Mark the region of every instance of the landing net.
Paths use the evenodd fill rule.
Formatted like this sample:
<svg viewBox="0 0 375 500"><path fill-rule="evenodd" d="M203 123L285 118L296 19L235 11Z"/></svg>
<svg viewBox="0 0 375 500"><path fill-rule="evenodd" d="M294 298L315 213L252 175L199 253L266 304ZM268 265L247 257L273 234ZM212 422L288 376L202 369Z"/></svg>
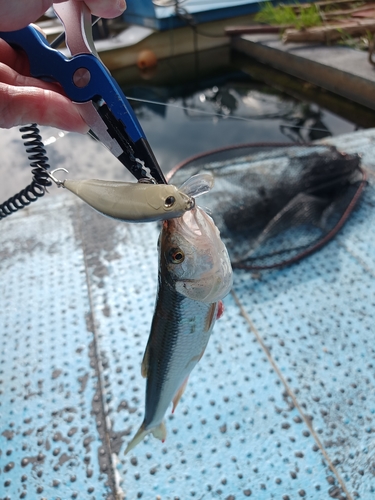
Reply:
<svg viewBox="0 0 375 500"><path fill-rule="evenodd" d="M233 267L257 270L278 267L293 263L317 250L330 240L345 223L359 198L366 183L365 175L360 166L360 156L340 152L334 146L318 145L311 146L269 144L238 146L206 153L187 160L173 169L168 176L168 181L178 186L195 173L210 172L215 178L214 188L197 202L208 209L220 231L222 238L228 249Z"/></svg>

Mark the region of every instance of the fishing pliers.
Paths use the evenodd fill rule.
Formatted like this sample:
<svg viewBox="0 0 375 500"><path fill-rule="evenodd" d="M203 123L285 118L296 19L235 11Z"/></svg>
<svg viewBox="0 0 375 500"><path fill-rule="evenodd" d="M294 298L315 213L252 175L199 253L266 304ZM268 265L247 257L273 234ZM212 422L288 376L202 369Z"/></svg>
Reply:
<svg viewBox="0 0 375 500"><path fill-rule="evenodd" d="M167 184L166 180L141 127L128 101L118 85L99 58L93 42L91 13L85 3L68 0L54 5L54 9L64 26L65 30L66 44L71 54L69 58L51 47L42 34L31 25L20 30L11 32L0 32L0 37L10 44L25 51L29 59L31 76L48 81L58 82L68 97L79 106L80 114L91 130L91 134L103 143L116 158L138 179L152 179L158 184Z"/></svg>

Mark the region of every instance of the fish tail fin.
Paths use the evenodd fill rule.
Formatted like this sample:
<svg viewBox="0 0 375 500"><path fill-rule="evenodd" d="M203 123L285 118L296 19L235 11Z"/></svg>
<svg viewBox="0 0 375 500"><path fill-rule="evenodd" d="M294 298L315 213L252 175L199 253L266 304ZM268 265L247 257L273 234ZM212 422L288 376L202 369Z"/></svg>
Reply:
<svg viewBox="0 0 375 500"><path fill-rule="evenodd" d="M164 421L162 421L158 426L150 430L149 433L150 431L153 435L155 437L163 442L165 441L166 437L166 429Z"/></svg>
<svg viewBox="0 0 375 500"><path fill-rule="evenodd" d="M125 455L134 448L150 433L155 437L159 439L164 442L166 438L166 428L163 420L158 426L149 429L145 429L145 424L143 423L133 438L128 445L125 451Z"/></svg>
<svg viewBox="0 0 375 500"><path fill-rule="evenodd" d="M139 444L150 431L145 429L144 423L143 422L141 426L133 438L128 445L125 451L125 455Z"/></svg>

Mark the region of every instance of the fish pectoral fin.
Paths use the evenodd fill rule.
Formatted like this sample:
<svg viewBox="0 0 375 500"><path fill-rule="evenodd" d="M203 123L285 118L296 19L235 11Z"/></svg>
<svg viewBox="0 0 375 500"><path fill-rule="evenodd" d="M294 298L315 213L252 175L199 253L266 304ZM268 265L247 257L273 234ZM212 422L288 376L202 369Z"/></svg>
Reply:
<svg viewBox="0 0 375 500"><path fill-rule="evenodd" d="M164 421L162 421L158 426L150 430L154 437L162 441L163 442L165 441L167 433Z"/></svg>
<svg viewBox="0 0 375 500"><path fill-rule="evenodd" d="M141 374L143 378L147 378L148 377L149 363L150 354L149 343L148 343L145 350L141 366Z"/></svg>
<svg viewBox="0 0 375 500"><path fill-rule="evenodd" d="M146 435L150 433L150 430L146 430L144 426L144 424L143 423L131 441L128 445L125 451L125 455L134 448L138 444L143 440Z"/></svg>
<svg viewBox="0 0 375 500"><path fill-rule="evenodd" d="M173 401L173 405L172 412L173 414L175 410L186 388L188 380L188 377L187 377L182 384L176 393L172 401Z"/></svg>
<svg viewBox="0 0 375 500"><path fill-rule="evenodd" d="M219 300L218 305L217 314L216 319L220 319L223 314L225 309L224 306L224 305L222 300Z"/></svg>
<svg viewBox="0 0 375 500"><path fill-rule="evenodd" d="M212 328L217 316L217 303L212 303L208 309L207 311L207 315L205 321L205 331L207 332Z"/></svg>

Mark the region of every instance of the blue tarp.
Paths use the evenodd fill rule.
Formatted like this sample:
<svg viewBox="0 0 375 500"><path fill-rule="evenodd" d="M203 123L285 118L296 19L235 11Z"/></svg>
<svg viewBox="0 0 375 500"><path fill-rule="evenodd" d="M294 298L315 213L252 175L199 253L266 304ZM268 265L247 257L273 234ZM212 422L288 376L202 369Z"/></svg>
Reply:
<svg viewBox="0 0 375 500"><path fill-rule="evenodd" d="M255 273L236 271L233 292L225 300L225 313L216 325L206 353L190 377L188 387L174 415L167 415L168 438L164 444L150 436L126 457L124 449L143 419L145 382L140 373L140 365L149 332L157 285L157 239L159 230L156 224L130 225L102 217L66 192L55 198L46 198L1 222L0 249L0 270L3 286L0 319L0 490L2 498L61 499L139 498L152 499L255 499L340 498L373 500L375 492L374 456L375 372L374 328L375 252L374 129L327 140L343 151L363 154L363 165L369 170L369 184L358 207L337 237L315 254L286 269Z"/></svg>

